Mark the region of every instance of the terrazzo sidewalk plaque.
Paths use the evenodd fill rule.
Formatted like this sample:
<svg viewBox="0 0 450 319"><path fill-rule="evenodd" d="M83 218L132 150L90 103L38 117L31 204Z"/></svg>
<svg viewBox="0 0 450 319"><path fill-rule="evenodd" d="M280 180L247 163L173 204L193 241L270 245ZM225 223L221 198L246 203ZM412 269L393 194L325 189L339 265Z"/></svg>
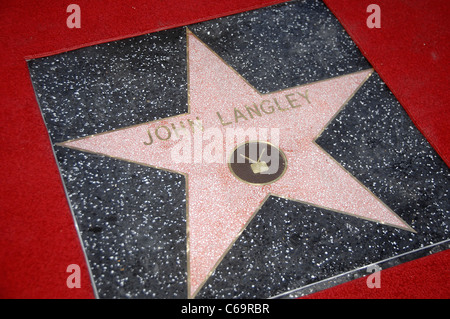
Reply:
<svg viewBox="0 0 450 319"><path fill-rule="evenodd" d="M296 297L367 274L366 267L375 264L383 268L448 248L449 216L449 169L413 125L401 106L323 3L312 1L294 1L184 27L93 46L29 61L29 67L37 98L46 124L89 266L96 295L100 298L242 298Z"/></svg>

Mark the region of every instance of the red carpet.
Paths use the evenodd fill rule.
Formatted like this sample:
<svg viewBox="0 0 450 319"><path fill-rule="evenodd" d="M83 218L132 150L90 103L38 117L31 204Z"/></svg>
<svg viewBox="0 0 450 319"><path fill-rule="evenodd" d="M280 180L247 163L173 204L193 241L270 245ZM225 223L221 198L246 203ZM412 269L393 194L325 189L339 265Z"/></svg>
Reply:
<svg viewBox="0 0 450 319"><path fill-rule="evenodd" d="M438 299L448 299L450 294L448 279L450 276L450 271L447 266L450 256L450 251L448 250L423 258L415 260L381 271L379 279L381 287L369 289L367 285L367 277L360 278L304 297L304 299L419 299L433 298Z"/></svg>
<svg viewBox="0 0 450 319"><path fill-rule="evenodd" d="M45 1L4 1L0 3L1 48L0 59L2 74L0 85L1 156L0 177L2 187L0 206L2 217L0 221L0 298L92 298L93 294L79 241L46 131L34 94L25 60L87 45L183 25L280 2L265 0L228 1L208 0L125 1L115 2L101 0L93 1L80 0L76 2L81 8L81 29L66 28L66 7L72 2L49 3ZM446 1L377 1L381 8L381 29L368 29L366 25L366 8L370 1L350 0L327 0L325 1L396 96L418 127L445 161L450 163L450 134L448 128L449 118L447 93L449 84L449 22L450 4ZM368 289L363 278L316 294L310 297L331 298L446 298L450 297L449 270L450 253L444 252L382 271L382 289ZM80 289L68 289L66 284L68 264L81 265L82 283Z"/></svg>

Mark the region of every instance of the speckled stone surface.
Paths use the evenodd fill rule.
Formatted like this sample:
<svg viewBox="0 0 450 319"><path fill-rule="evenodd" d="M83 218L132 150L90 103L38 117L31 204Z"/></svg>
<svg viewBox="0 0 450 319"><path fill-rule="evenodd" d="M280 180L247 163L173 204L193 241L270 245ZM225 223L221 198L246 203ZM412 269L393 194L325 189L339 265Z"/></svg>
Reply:
<svg viewBox="0 0 450 319"><path fill-rule="evenodd" d="M96 293L100 298L186 298L187 292L185 185L183 176L110 158L78 152L54 145L54 149L69 200L83 243L95 285ZM177 114L187 112L185 31L178 29L95 46L36 60L29 61L30 70L37 96L52 142L57 143L66 140L107 131Z"/></svg>
<svg viewBox="0 0 450 319"><path fill-rule="evenodd" d="M185 184L183 176L106 157L83 153L57 146L56 153L60 160L59 165L64 178L69 201L78 224L99 296L105 298L185 298L187 293L186 236Z"/></svg>
<svg viewBox="0 0 450 319"><path fill-rule="evenodd" d="M186 35L184 27L85 48L28 62L38 101L53 144L56 157L91 270L97 295L102 298L187 298L186 200L185 176L98 155L84 153L55 145L64 141L184 113L187 109ZM198 298L259 298L294 295L304 287L325 282L373 263L386 267L418 256L448 247L449 221L449 170L415 127L395 98L375 72L318 138L317 143L413 228L415 233L275 197L266 201L198 294ZM330 11L320 1L293 1L287 3L189 26L190 30L195 34L258 90L266 93L371 68Z"/></svg>
<svg viewBox="0 0 450 319"><path fill-rule="evenodd" d="M186 53L186 42L184 29L177 29L89 47L57 55L29 61L30 70L37 97L53 142L60 142L88 135L94 134L187 112Z"/></svg>

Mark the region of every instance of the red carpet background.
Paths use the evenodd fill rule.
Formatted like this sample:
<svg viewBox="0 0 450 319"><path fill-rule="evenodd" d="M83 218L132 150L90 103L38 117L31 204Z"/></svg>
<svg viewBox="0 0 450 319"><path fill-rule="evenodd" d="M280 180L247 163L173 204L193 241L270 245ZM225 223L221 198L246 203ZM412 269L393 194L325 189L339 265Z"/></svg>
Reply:
<svg viewBox="0 0 450 319"><path fill-rule="evenodd" d="M25 59L42 56L88 45L179 26L281 2L272 0L221 1L211 0L122 1L117 3L103 0L92 1L82 0L74 2L81 7L81 29L69 29L66 25L68 0L54 3L27 0L23 1L1 1L0 6L0 61L2 73L0 80L0 136L1 146L0 179L1 183L0 208L0 298L94 298L84 258L45 127L35 98ZM448 165L450 161L450 118L447 95L449 84L449 22L450 4L446 1L375 1L381 8L381 29L370 29L366 26L367 6L374 1L348 0L326 0L325 2L340 21L409 114L416 125ZM450 253L446 251L382 271L382 289L368 289L363 278L314 294L311 298L445 298L450 297L449 270ZM70 289L66 287L67 267L71 264L81 265L82 279L81 289Z"/></svg>

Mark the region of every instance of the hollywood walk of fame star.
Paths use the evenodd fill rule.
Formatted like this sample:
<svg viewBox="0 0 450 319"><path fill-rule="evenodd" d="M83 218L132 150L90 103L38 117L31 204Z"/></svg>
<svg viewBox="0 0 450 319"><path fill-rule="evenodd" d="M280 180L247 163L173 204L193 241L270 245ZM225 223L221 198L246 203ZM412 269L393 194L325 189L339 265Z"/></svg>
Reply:
<svg viewBox="0 0 450 319"><path fill-rule="evenodd" d="M268 197L272 195L282 197L410 231L415 231L408 225L315 143L316 138L372 73L371 69L262 95L193 34L187 30L188 70L188 113L180 115L64 142L57 145L103 155L183 174L186 179L187 207L188 297L194 297ZM226 159L242 157L241 163L248 171L239 177L243 170L225 161L207 161L192 150L191 160L181 160L173 156L173 151L186 136L213 130L225 136L230 128L253 129L275 128L279 135L276 139L272 135L229 148L225 146L224 155ZM276 178L267 174L275 157L267 158L269 154L277 156ZM251 143L257 143L257 152L251 156L249 150ZM211 136L202 140L209 142Z"/></svg>

